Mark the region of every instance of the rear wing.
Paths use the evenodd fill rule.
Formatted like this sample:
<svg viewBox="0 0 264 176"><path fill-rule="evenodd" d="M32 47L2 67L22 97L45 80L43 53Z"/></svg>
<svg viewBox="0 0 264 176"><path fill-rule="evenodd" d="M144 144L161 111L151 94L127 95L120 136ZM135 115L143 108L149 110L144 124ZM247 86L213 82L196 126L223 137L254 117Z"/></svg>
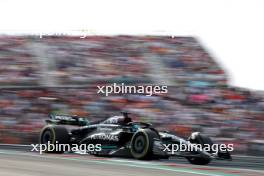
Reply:
<svg viewBox="0 0 264 176"><path fill-rule="evenodd" d="M63 115L57 115L51 114L49 115L50 119L46 120L46 123L49 124L66 125L72 125L81 126L85 126L89 124L89 122L87 118L75 116Z"/></svg>

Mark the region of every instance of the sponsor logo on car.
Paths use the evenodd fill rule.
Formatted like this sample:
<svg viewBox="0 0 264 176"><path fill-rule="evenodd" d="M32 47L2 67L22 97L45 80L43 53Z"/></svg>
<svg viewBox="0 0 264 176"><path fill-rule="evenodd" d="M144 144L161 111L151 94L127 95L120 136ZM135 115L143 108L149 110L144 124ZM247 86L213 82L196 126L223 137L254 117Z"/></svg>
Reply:
<svg viewBox="0 0 264 176"><path fill-rule="evenodd" d="M89 139L94 139L92 140L98 139L102 140L115 141L119 141L119 137L116 135L101 133L103 134L96 134L89 136Z"/></svg>

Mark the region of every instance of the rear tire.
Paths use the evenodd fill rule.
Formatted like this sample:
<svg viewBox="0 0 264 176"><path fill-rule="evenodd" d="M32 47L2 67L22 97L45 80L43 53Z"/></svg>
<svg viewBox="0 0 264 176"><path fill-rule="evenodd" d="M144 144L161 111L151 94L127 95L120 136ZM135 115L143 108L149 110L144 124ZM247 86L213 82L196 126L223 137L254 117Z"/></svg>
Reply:
<svg viewBox="0 0 264 176"><path fill-rule="evenodd" d="M55 146L59 144L69 144L70 138L68 131L65 127L61 126L52 126L48 125L43 128L40 135L40 144L43 144L48 145L48 143L51 144L55 145ZM55 147L55 149L48 149L48 148L43 152L50 153L64 153L66 148L62 147L59 148ZM70 150L69 148L68 150Z"/></svg>
<svg viewBox="0 0 264 176"><path fill-rule="evenodd" d="M149 129L145 129L137 132L133 135L131 142L130 151L132 156L137 159L144 160L152 159L153 157L153 150L152 152L153 146L154 138L159 138L159 135L154 131Z"/></svg>

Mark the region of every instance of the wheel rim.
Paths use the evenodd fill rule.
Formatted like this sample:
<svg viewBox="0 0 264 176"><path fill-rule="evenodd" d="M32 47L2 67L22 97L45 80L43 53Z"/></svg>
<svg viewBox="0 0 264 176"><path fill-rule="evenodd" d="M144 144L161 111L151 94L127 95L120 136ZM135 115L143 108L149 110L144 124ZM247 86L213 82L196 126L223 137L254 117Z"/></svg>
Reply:
<svg viewBox="0 0 264 176"><path fill-rule="evenodd" d="M141 153L145 150L146 144L146 140L144 136L142 135L140 135L136 137L134 142L133 144L133 148L136 153Z"/></svg>

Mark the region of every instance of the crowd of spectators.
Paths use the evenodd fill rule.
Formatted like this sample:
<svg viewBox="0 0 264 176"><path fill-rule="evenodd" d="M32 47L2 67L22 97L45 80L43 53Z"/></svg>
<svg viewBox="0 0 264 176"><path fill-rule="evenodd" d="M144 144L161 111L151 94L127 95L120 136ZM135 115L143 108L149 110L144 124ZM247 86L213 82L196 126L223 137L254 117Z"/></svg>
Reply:
<svg viewBox="0 0 264 176"><path fill-rule="evenodd" d="M38 84L38 79L41 73L39 71L39 65L37 61L30 50L27 46L28 43L30 43L30 38L18 37L12 37L0 36L0 84L3 85L17 85L19 84L23 85L27 84L30 85L34 84Z"/></svg>
<svg viewBox="0 0 264 176"><path fill-rule="evenodd" d="M47 59L52 59L55 63L56 72L53 72L61 84L60 88L38 86L34 87L12 88L5 87L0 89L0 143L21 143L25 144L37 142L39 132L50 113L79 115L84 117L88 117L91 121L103 119L117 114L122 110L130 111L135 120L150 122L158 129L171 131L186 138L192 131L200 131L213 137L218 142L235 143L235 151L239 153L252 154L248 151L263 151L263 145L264 132L262 128L264 124L264 94L260 92L251 92L247 90L231 87L227 83L227 76L217 63L204 51L196 40L190 37L162 37L144 36L136 37L126 36L106 37L96 36L85 39L52 37L43 40L28 38L3 38L0 43L0 57L6 53L16 59L9 62L22 70L27 70L17 76L15 81L20 82L22 77L38 78L37 59L30 54L27 43L38 42L48 50ZM139 83L138 80L149 83L154 82L155 76L149 70L152 64L147 57L158 59L163 72L172 78L173 82L168 88L168 94L150 96L138 95L115 95L106 97L97 93L97 83L118 81L123 82L133 81ZM10 65L6 64L6 59L0 58L1 68L12 69ZM74 88L67 87L66 83L75 84ZM80 82L87 82L87 85L78 87ZM11 48L20 48L27 44L26 48L16 50ZM30 72L27 77L24 72ZM0 73L0 77L5 74Z"/></svg>
<svg viewBox="0 0 264 176"><path fill-rule="evenodd" d="M227 77L224 72L215 61L211 57L201 46L198 41L191 37L176 37L172 38L166 37L149 37L144 40L144 46L148 48L147 52L149 57L153 57L159 60L164 63L164 71L170 74L173 80L178 84L182 84L185 86L193 86L189 84L192 84L198 86L222 85L227 83Z"/></svg>
<svg viewBox="0 0 264 176"><path fill-rule="evenodd" d="M143 82L148 81L148 64L144 57L144 48L141 47L140 42L132 38L119 36L113 37L88 37L84 39L81 39L77 37L61 38L46 38L42 43L48 46L48 53L54 58L57 71L53 76L57 77L62 84L69 83L82 83L94 81L132 81L136 80L139 82Z"/></svg>

